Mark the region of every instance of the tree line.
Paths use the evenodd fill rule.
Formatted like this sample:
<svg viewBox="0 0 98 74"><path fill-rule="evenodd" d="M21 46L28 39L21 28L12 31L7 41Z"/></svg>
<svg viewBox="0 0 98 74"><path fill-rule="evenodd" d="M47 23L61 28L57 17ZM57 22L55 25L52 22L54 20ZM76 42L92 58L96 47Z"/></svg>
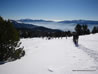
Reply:
<svg viewBox="0 0 98 74"><path fill-rule="evenodd" d="M98 27L94 26L94 27L91 32L86 24L83 25L77 24L75 28L75 31L74 32L68 31L45 31L35 30L35 31L31 29L21 28L22 29L17 29L17 31L18 31L21 38L27 38L40 37L44 38L45 37L55 37L53 38L62 37L68 37L73 36L73 33L76 32L77 32L78 35L87 35L92 33L93 34L98 33Z"/></svg>

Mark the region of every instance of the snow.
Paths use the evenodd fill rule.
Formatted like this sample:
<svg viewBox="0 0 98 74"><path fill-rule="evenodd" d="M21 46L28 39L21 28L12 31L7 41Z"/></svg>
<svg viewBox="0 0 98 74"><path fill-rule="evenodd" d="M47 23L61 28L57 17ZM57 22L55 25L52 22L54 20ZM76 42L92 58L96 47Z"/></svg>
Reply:
<svg viewBox="0 0 98 74"><path fill-rule="evenodd" d="M26 55L20 59L13 62L5 63L7 64L0 65L0 74L98 74L98 34L92 34L90 35L80 36L79 41L79 45L77 48L74 44L72 40L72 37L64 38L61 39L61 38L47 40L46 38L42 39L43 38L33 38L21 39L22 45L20 46L24 46L25 52L26 50Z"/></svg>

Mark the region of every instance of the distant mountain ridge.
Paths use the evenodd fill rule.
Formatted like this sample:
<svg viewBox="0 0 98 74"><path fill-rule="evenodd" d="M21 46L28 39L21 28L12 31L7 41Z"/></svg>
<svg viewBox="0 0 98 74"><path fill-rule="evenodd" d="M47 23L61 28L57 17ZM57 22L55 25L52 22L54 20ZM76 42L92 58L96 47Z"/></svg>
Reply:
<svg viewBox="0 0 98 74"><path fill-rule="evenodd" d="M9 20L15 25L13 26L17 29L26 29L34 31L38 31L51 32L61 32L61 30L57 29L46 28L46 27L41 26L37 26L33 24L20 23L14 20Z"/></svg>
<svg viewBox="0 0 98 74"><path fill-rule="evenodd" d="M58 23L69 23L82 24L98 24L98 21L90 20L67 20L63 21L56 22ZM28 19L21 19L17 21L22 22L53 22L55 21L42 20L43 19L38 20Z"/></svg>
<svg viewBox="0 0 98 74"><path fill-rule="evenodd" d="M83 24L98 24L98 21L88 20L74 20L70 21L61 21L57 23L70 23Z"/></svg>
<svg viewBox="0 0 98 74"><path fill-rule="evenodd" d="M31 29L37 27L36 25L30 24L25 24L27 23L23 24L25 23L20 23L14 20L11 20L12 24L13 23L15 28L22 28Z"/></svg>
<svg viewBox="0 0 98 74"><path fill-rule="evenodd" d="M43 19L38 20L28 19L21 19L16 21L23 22L52 22L54 21L42 20Z"/></svg>

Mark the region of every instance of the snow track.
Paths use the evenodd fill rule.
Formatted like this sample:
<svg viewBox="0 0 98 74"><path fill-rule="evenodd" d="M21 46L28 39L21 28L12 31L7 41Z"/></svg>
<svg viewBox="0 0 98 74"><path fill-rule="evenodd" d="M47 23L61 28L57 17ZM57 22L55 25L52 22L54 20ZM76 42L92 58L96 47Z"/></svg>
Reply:
<svg viewBox="0 0 98 74"><path fill-rule="evenodd" d="M98 62L98 52L85 47L83 45L79 45L79 47L78 48L83 50L85 52L91 57L94 58L95 61Z"/></svg>

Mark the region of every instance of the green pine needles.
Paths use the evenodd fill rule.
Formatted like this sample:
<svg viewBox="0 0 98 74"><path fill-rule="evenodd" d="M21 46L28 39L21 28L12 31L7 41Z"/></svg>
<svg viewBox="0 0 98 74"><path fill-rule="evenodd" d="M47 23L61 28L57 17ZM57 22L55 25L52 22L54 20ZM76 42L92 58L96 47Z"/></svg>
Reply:
<svg viewBox="0 0 98 74"><path fill-rule="evenodd" d="M13 61L17 59L19 59L23 56L25 55L25 50L24 52L23 48L20 47L20 44L22 43L19 42L20 40L18 32L16 30L13 25L8 19L8 21L4 20L1 16L0 19L0 61L5 62Z"/></svg>

